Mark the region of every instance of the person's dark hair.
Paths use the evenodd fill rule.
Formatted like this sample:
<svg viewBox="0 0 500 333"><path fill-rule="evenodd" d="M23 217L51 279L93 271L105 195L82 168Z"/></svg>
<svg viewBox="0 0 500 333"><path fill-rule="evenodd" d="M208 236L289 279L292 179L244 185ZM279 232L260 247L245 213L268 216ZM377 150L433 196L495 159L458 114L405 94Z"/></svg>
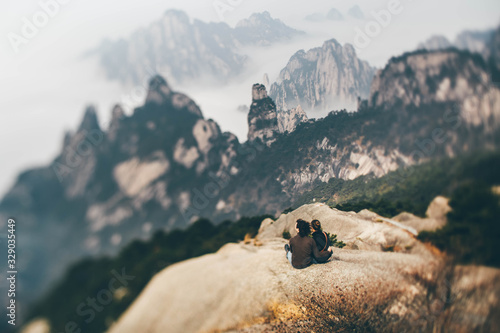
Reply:
<svg viewBox="0 0 500 333"><path fill-rule="evenodd" d="M321 231L322 227L321 228L321 224L319 220L313 220L311 223L312 228L316 231Z"/></svg>
<svg viewBox="0 0 500 333"><path fill-rule="evenodd" d="M308 236L310 233L311 232L309 223L301 219L298 219L296 225L299 231L299 236L304 237Z"/></svg>

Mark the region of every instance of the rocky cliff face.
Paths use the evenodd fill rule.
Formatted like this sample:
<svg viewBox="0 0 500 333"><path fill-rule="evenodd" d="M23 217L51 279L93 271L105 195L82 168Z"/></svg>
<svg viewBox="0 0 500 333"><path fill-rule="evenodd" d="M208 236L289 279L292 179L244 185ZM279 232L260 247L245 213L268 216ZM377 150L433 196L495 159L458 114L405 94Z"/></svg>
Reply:
<svg viewBox="0 0 500 333"><path fill-rule="evenodd" d="M294 131L296 127L300 124L308 121L308 118L304 110L303 110L299 104L297 107L289 110L280 110L278 113L278 129L280 133L290 133Z"/></svg>
<svg viewBox="0 0 500 333"><path fill-rule="evenodd" d="M277 82L271 86L270 95L276 103L279 110L286 110L300 106L307 111L316 110L326 112L336 109L346 108L353 109L358 97L367 98L370 85L375 70L367 63L358 59L352 46L347 44L343 47L334 39L325 42L321 48L315 48L305 52L303 50L299 51L291 57L286 67L281 71Z"/></svg>
<svg viewBox="0 0 500 333"><path fill-rule="evenodd" d="M248 142L251 143L258 139L268 147L275 141L277 136L282 133L292 133L298 125L308 120L307 116L300 106L289 110L276 110L276 106L273 100L267 95L267 91L264 85L260 84L254 84L252 88L252 103L248 115L248 124L249 128L248 135Z"/></svg>
<svg viewBox="0 0 500 333"><path fill-rule="evenodd" d="M425 52L409 54L393 59L386 68L378 72L373 81L369 103L370 107L378 107L387 109L417 107L438 103L454 103L460 117L467 125L482 126L489 132L500 124L500 91L492 86L492 78L489 69L481 57L454 51L437 51L430 53Z"/></svg>
<svg viewBox="0 0 500 333"><path fill-rule="evenodd" d="M256 45L270 45L274 42L288 40L301 32L288 27L280 21L272 18L268 12L254 14L248 19L241 21L234 29L223 23L207 23L197 20L191 21L184 12L176 10L168 10L159 21L155 22L148 27L134 32L127 40L111 41L104 41L97 50L101 63L109 78L140 85L146 79L157 73L168 76L171 82L178 83L195 79L204 79L208 77L220 81L224 81L240 73L246 64L247 56L240 52L241 46Z"/></svg>

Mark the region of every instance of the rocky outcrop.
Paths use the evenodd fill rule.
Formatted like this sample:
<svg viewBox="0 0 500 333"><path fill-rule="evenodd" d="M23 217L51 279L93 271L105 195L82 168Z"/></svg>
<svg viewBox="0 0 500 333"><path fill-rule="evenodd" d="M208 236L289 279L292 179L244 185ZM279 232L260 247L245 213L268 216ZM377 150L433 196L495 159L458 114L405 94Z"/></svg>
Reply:
<svg viewBox="0 0 500 333"><path fill-rule="evenodd" d="M500 125L500 91L491 84L492 79L484 61L480 58L472 56L468 53L463 53L450 50L449 51L421 52L410 53L394 59L384 69L379 71L373 80L369 102L369 107L394 108L401 108L418 107L439 103L454 103L460 117L469 126L484 126L488 132Z"/></svg>
<svg viewBox="0 0 500 333"><path fill-rule="evenodd" d="M296 127L300 124L308 121L308 117L299 104L297 107L289 110L281 110L277 113L278 119L278 129L280 133L290 133L294 131Z"/></svg>
<svg viewBox="0 0 500 333"><path fill-rule="evenodd" d="M141 84L151 76L158 73L169 77L170 82L178 83L209 78L218 82L222 82L242 72L246 65L248 56L241 52L242 46L259 45L270 45L276 42L288 40L299 34L297 30L290 28L280 21L272 18L268 12L253 14L249 19L243 20L233 29L225 23L207 23L197 20L191 21L185 12L175 10L168 10L159 21L154 22L148 27L135 31L129 38L116 41L105 40L96 51L100 59L101 64L109 78L132 84Z"/></svg>
<svg viewBox="0 0 500 333"><path fill-rule="evenodd" d="M248 115L248 141L252 142L257 139L264 143L268 146L275 141L278 134L285 133L292 133L299 124L308 121L306 114L300 105L295 108L287 110L276 110L276 106L273 100L267 95L267 91L265 85L259 84L255 84L252 88L252 103Z"/></svg>
<svg viewBox="0 0 500 333"><path fill-rule="evenodd" d="M337 235L340 240L347 244L345 249L352 249L370 251L382 251L387 248L392 247L410 252L419 253L425 252L425 248L416 240L414 236L405 229L396 227L393 224L383 221L383 218L374 213L367 210L360 211L359 213L351 212L345 212L331 208L323 203L305 205L287 214L282 214L277 220L267 219L263 221L259 230L258 240L263 241L282 237L284 231L290 233L293 237L297 233L295 229L296 220L300 218L309 221L316 219L321 221L323 230L330 233Z"/></svg>
<svg viewBox="0 0 500 333"><path fill-rule="evenodd" d="M267 91L265 85L259 84L254 84L252 88L252 103L248 115L248 141L251 143L257 139L269 146L275 141L278 134L285 133L292 133L299 124L308 121L307 114L301 109L300 105L295 108L288 110L276 110L276 106L273 100L267 95Z"/></svg>
<svg viewBox="0 0 500 333"><path fill-rule="evenodd" d="M354 48L348 43L343 48L335 39L324 42L322 47L312 49L306 52L302 50L293 55L285 68L281 71L277 82L272 84L270 91L270 95L276 103L278 110L286 110L300 106L308 112L315 110L325 113L335 109L349 108L354 109L358 97L367 98L372 78L375 71L367 62L362 61L357 58Z"/></svg>
<svg viewBox="0 0 500 333"><path fill-rule="evenodd" d="M434 231L446 225L447 221L446 214L451 211L449 204L449 200L446 198L441 196L437 196L430 204L426 212L426 218L420 218L412 214L404 212L399 214L391 219L395 221L400 222L404 225L413 228L419 232L422 231Z"/></svg>
<svg viewBox="0 0 500 333"><path fill-rule="evenodd" d="M388 224L373 222L377 218L376 214L363 211L358 214L340 212L321 205L308 205L281 217L277 221L265 220L254 242L225 245L217 252L170 266L156 275L136 300L111 328L109 332L187 332L228 331L235 332L274 331L284 327L291 331L300 326L302 330L310 331L310 324L328 322L329 329L334 330L336 324L355 327L356 323L340 323L344 318L333 319L337 314L347 310L352 314L366 311L367 302L381 316L390 316L390 321L408 328L426 330L437 327L445 331L458 328L468 331L489 327L498 327L499 323L494 315L499 304L500 269L472 266L449 267L436 250L421 243L408 233ZM339 239L348 242L348 248L334 249L333 260L323 265L314 265L302 270L293 269L284 256L283 245L287 242L281 236L286 229L295 235L294 225L296 218L320 218L326 232L336 233ZM392 244L393 252L382 252L383 244ZM355 250L355 244L367 244L362 250ZM377 320L384 321L379 317L369 323L374 326ZM493 297L482 298L489 292ZM328 310L320 313L321 306ZM348 310L343 304L350 304ZM318 308L312 304L322 304Z"/></svg>
<svg viewBox="0 0 500 333"><path fill-rule="evenodd" d="M248 141L251 142L257 139L269 146L276 139L275 137L278 132L278 122L276 110L276 106L272 99L267 94L265 86L261 84L254 84L252 88L252 103L248 115Z"/></svg>

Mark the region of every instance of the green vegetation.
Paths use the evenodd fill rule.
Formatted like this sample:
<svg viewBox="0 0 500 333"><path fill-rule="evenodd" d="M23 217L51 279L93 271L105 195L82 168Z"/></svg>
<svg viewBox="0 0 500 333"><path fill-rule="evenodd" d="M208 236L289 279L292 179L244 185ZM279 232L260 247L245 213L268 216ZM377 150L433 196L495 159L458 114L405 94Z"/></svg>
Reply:
<svg viewBox="0 0 500 333"><path fill-rule="evenodd" d="M346 246L346 245L344 242L337 240L337 235L335 234L331 234L327 232L325 232L330 241L330 242L332 245L331 246L339 248L342 248Z"/></svg>
<svg viewBox="0 0 500 333"><path fill-rule="evenodd" d="M458 263L470 263L500 267L500 197L497 186L495 193L488 185L482 183L468 183L457 188L451 197L450 204L452 211L447 215L448 223L442 228L434 232L421 232L418 237L421 241L430 241L442 250L447 251Z"/></svg>
<svg viewBox="0 0 500 333"><path fill-rule="evenodd" d="M216 251L224 244L241 240L248 234L253 237L257 234L262 220L270 216L243 218L234 223L226 221L215 226L209 220L200 219L185 230L175 230L167 233L159 230L149 241L134 241L123 249L116 258L87 259L77 263L70 268L63 279L31 310L28 319L40 316L47 318L50 322L53 332L64 332L66 324L72 321L83 332L102 332L123 313L157 272L174 263ZM121 275L123 271L134 278L125 282L119 290L113 294L113 299L108 301L103 295L109 288L110 281L115 277L114 271ZM93 311L91 306L87 303L90 297L98 300L97 306L100 310ZM99 297L107 300L104 304L99 302Z"/></svg>
<svg viewBox="0 0 500 333"><path fill-rule="evenodd" d="M498 172L500 165L500 152L485 152L467 155L457 158L443 158L407 168L401 168L382 177L364 176L351 180L345 180L333 178L327 183L320 184L312 190L305 193L294 203L292 207L298 207L304 204L315 202L323 202L338 209L346 211L358 211L364 209L369 209L380 215L391 217L405 211L423 217L430 202L438 195L450 197L456 188L466 183L500 184L500 176Z"/></svg>
<svg viewBox="0 0 500 333"><path fill-rule="evenodd" d="M291 235L289 231L285 230L284 232L283 230L282 236L283 238L289 240L287 239L291 239Z"/></svg>

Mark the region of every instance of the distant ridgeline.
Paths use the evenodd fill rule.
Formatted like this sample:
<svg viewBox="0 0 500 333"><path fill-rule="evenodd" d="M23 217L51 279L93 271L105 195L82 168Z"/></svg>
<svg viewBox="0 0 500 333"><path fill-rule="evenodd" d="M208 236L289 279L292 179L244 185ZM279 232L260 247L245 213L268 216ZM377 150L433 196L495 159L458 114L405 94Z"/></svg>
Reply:
<svg viewBox="0 0 500 333"><path fill-rule="evenodd" d="M94 51L99 56L102 67L109 78L132 84L142 84L144 80L158 73L168 76L170 82L179 84L188 82L204 80L208 82L223 82L235 77L243 72L249 60L248 55L243 53L242 47L269 46L279 42L284 42L304 33L287 26L278 19L273 19L268 12L254 13L247 19L242 20L233 28L223 22L212 22L208 23L195 19L191 20L185 12L177 10L167 10L161 19L152 23L149 27L140 29L136 31L126 39L121 39L116 41L106 40Z"/></svg>
<svg viewBox="0 0 500 333"><path fill-rule="evenodd" d="M438 181L415 180L419 169L403 168L443 158L459 156L480 150L495 151L500 145L500 90L492 82L496 52L487 63L482 57L463 51L446 50L437 52L418 51L393 58L373 79L368 100L360 102L357 112L337 111L322 119L308 120L302 109L281 110L268 95L264 85L254 84L248 117L249 139L242 144L232 133L222 132L215 120L205 119L197 104L186 95L175 92L161 76L152 78L145 104L126 116L120 106L115 106L108 128L100 128L94 108L88 107L79 129L65 136L60 153L48 166L24 171L0 203L0 221L13 215L20 226L18 231L22 273L19 285L31 292L20 292L27 302L41 295L56 278L61 276L68 264L89 255L117 254L130 240L150 238L155 231L185 228L203 216L216 223L264 214L275 215L302 200L304 194L322 184L328 189L324 199L335 205L367 201L377 210L377 194L400 207L388 203L386 215L406 208L419 214L431 196L453 188L453 176L438 177L439 170L433 170L429 177ZM408 174L400 184L387 188L375 180L362 185L364 179L381 177L396 169L398 176ZM396 195L406 189L419 196ZM363 185L368 190L364 198L357 187Z"/></svg>

